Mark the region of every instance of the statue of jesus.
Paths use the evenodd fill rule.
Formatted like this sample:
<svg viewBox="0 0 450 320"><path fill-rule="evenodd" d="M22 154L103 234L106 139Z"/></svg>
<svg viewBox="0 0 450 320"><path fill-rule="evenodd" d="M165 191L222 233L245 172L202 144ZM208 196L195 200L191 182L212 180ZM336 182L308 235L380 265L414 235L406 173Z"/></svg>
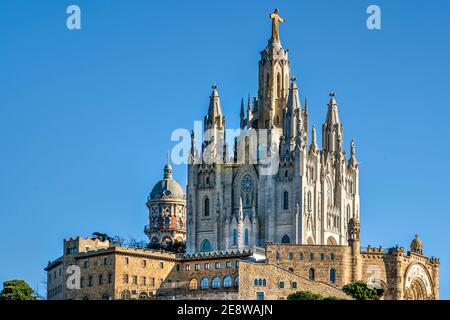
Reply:
<svg viewBox="0 0 450 320"><path fill-rule="evenodd" d="M279 23L283 23L284 21L284 19L283 19L278 15L279 11L280 10L276 9L275 10L271 15L270 13L270 18L272 21L272 40L275 42L280 42L279 31Z"/></svg>

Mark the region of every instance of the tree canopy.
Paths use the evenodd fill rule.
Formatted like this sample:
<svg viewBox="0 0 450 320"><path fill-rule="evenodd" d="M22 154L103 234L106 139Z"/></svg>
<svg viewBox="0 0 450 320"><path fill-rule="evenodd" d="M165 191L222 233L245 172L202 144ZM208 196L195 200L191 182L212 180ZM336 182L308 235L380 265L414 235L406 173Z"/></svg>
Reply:
<svg viewBox="0 0 450 320"><path fill-rule="evenodd" d="M359 281L345 285L342 289L343 291L357 300L377 300L383 295L384 291L382 288L378 289L374 287L370 287L363 281Z"/></svg>
<svg viewBox="0 0 450 320"><path fill-rule="evenodd" d="M35 296L32 288L23 280L11 280L3 283L3 289L0 293L0 300L36 300L36 296Z"/></svg>

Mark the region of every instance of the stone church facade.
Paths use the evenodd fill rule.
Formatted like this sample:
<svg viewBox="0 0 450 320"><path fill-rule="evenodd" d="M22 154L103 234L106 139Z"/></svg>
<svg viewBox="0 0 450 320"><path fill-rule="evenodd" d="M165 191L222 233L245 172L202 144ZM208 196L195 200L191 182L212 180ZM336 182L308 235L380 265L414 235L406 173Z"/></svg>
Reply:
<svg viewBox="0 0 450 320"><path fill-rule="evenodd" d="M208 112L204 119L204 132L201 147L197 148L197 137L192 132L192 147L188 169L187 202L187 247L189 252L236 249L251 249L265 246L266 242L318 245L347 245L347 228L350 218L359 218L359 179L358 164L355 154L355 141L351 141L349 156L344 149L343 126L340 120L335 93L330 94L325 122L322 126L322 149L318 145L315 127L309 124L309 108L307 100L302 101L295 77L291 77L289 55L282 45L277 33L269 41L267 46L261 53L259 64L259 84L258 96L248 100L246 113L242 102L240 114L240 132L234 143L234 150L230 153L226 139L226 123L217 86L213 86ZM267 172L264 158L272 161L272 171Z"/></svg>

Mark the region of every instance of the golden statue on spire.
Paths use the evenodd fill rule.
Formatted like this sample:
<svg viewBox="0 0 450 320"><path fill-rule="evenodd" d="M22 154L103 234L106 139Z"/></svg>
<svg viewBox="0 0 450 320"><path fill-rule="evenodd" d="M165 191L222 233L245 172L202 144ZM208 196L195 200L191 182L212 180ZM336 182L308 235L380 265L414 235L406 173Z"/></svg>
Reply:
<svg viewBox="0 0 450 320"><path fill-rule="evenodd" d="M284 19L283 19L278 15L279 11L280 10L276 9L275 10L271 15L270 13L270 18L272 21L272 40L275 42L280 42L279 31L279 23L283 23L284 21Z"/></svg>

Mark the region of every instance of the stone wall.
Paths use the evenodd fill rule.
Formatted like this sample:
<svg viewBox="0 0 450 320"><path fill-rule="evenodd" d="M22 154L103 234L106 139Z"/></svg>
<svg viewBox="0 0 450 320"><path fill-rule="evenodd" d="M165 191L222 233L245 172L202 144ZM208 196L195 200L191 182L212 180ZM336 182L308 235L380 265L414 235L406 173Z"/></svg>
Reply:
<svg viewBox="0 0 450 320"><path fill-rule="evenodd" d="M325 282L337 287L341 287L346 284L352 282L352 255L350 246L335 246L329 245L325 246L315 245L299 245L277 244L267 244L266 256L267 263L276 265L284 269L292 272L305 278L310 278L310 269L314 270L314 280ZM334 282L330 277L331 270L334 270Z"/></svg>
<svg viewBox="0 0 450 320"><path fill-rule="evenodd" d="M262 264L245 261L241 261L239 273L240 277L239 299L246 300L256 300L258 292L264 294L264 300L273 300L286 299L288 295L300 291L308 291L325 296L331 296L346 299L351 299L342 291L328 284L316 281L312 281L304 277L287 271L273 264ZM262 285L255 285L255 279L264 281Z"/></svg>

